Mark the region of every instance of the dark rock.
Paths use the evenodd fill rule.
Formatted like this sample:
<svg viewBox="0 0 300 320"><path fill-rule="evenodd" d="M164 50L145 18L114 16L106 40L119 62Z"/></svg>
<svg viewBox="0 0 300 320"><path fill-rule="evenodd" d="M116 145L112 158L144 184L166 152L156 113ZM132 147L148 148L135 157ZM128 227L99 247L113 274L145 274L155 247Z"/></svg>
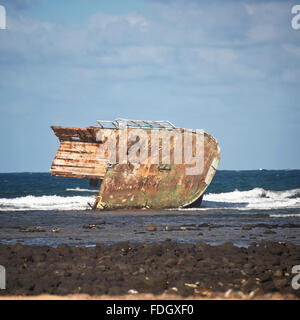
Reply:
<svg viewBox="0 0 300 320"><path fill-rule="evenodd" d="M279 290L283 288L288 284L288 280L285 278L280 278L278 279L274 279L273 282L276 288Z"/></svg>
<svg viewBox="0 0 300 320"><path fill-rule="evenodd" d="M22 228L18 231L23 232L45 232L47 231L43 228L39 226L35 226L37 227L26 228Z"/></svg>
<svg viewBox="0 0 300 320"><path fill-rule="evenodd" d="M276 232L268 229L267 228L264 232L264 234L276 234Z"/></svg>
<svg viewBox="0 0 300 320"><path fill-rule="evenodd" d="M99 226L96 224L87 224L89 225L85 225L81 228L86 229L99 229Z"/></svg>

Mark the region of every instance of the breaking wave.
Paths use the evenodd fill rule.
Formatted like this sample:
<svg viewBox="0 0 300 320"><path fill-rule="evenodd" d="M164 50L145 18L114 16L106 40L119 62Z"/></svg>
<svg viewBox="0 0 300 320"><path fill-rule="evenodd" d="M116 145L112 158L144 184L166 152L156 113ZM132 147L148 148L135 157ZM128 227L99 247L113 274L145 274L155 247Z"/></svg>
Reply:
<svg viewBox="0 0 300 320"><path fill-rule="evenodd" d="M84 192L88 192L97 193L98 191L99 190L84 189L77 187L75 188L67 188L66 191Z"/></svg>
<svg viewBox="0 0 300 320"><path fill-rule="evenodd" d="M255 188L248 191L242 191L236 190L232 192L220 193L211 193L205 194L200 208L181 208L178 210L188 211L198 209L205 211L213 209L226 209L249 210L255 209L258 210L295 209L300 208L300 189L295 189L280 191L272 191L259 188ZM89 209L88 202L93 203L95 197L91 196L66 196L48 195L38 196L28 195L28 196L13 198L0 198L0 211L22 211L45 210L84 210ZM85 189L76 188L72 189L68 189L69 191L96 192L90 189ZM271 213L269 217L287 217L289 214L279 214ZM293 212L293 216L300 217L300 211L299 214Z"/></svg>
<svg viewBox="0 0 300 320"><path fill-rule="evenodd" d="M93 197L79 196L70 196L66 197L53 195L49 196L37 196L27 195L29 196L15 198L11 199L7 198L0 198L0 211L22 211L45 210L57 210L61 211L66 210L85 210L89 208L88 203L89 202L93 203L94 199Z"/></svg>
<svg viewBox="0 0 300 320"><path fill-rule="evenodd" d="M266 190L262 188L255 188L248 191L242 191L236 190L232 192L220 193L210 193L204 195L202 204L200 208L207 209L217 209L215 208L224 209L232 209L247 210L251 209L264 210L279 209L296 208L300 208L300 189L296 189L280 191L274 191Z"/></svg>

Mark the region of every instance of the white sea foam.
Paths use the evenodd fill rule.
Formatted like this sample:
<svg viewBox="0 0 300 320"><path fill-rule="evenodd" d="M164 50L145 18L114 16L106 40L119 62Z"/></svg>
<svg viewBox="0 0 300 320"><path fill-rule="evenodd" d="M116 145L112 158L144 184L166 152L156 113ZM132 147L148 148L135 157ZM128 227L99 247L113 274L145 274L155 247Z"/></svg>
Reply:
<svg viewBox="0 0 300 320"><path fill-rule="evenodd" d="M78 187L74 188L67 188L66 191L70 191L81 192L88 192L97 193L98 191L99 190L84 189L82 189Z"/></svg>
<svg viewBox="0 0 300 320"><path fill-rule="evenodd" d="M93 203L95 197L74 196L64 197L55 195L49 196L36 196L28 195L28 196L9 199L10 198L0 198L0 211L19 211L42 210L84 210L90 207L86 204L89 202Z"/></svg>
<svg viewBox="0 0 300 320"><path fill-rule="evenodd" d="M300 218L300 214L270 214L269 217L276 218L280 218L293 217Z"/></svg>
<svg viewBox="0 0 300 320"><path fill-rule="evenodd" d="M220 193L213 193L205 194L201 207L196 209L205 211L218 208L219 209L227 209L250 210L248 209L264 210L296 208L300 208L300 189L296 189L280 191L271 191L260 188L255 188L248 191L240 191L236 190L232 192ZM0 199L0 211L18 211L41 210L84 210L88 208L88 202L93 203L95 197L83 196L68 196L66 197L53 195L51 196L36 196L28 195L28 196L9 199L10 198L4 198ZM182 208L178 210L186 211L195 210L195 208ZM281 217L281 215L272 213L269 217ZM298 215L293 213L294 214L283 214L284 217Z"/></svg>
<svg viewBox="0 0 300 320"><path fill-rule="evenodd" d="M203 200L201 207L204 210L216 208L231 209L247 210L251 209L264 210L278 209L293 208L300 208L300 189L296 189L280 191L273 191L265 190L261 188L255 188L248 191L242 191L236 190L232 192L220 193L210 193L204 195ZM182 208L182 210L194 210L191 208Z"/></svg>

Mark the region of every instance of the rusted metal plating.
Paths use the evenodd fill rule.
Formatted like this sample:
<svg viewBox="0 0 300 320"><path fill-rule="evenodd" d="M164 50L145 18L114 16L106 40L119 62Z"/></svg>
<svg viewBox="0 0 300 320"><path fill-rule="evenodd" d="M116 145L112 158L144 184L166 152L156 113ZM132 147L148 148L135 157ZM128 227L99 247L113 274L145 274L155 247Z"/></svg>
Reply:
<svg viewBox="0 0 300 320"><path fill-rule="evenodd" d="M60 146L51 167L51 174L57 176L72 177L90 179L95 186L98 179L102 181L95 203L94 208L101 210L106 209L129 208L174 208L191 204L201 197L213 178L220 160L220 151L218 142L210 135L205 132L190 131L192 138L192 154L196 155L196 137L201 138L204 146L196 156L202 158L202 165L200 174L187 174L189 168L193 169L194 165L183 157L186 147L182 140L184 129L176 127L167 121L128 120L118 119L110 122L98 121L99 127L75 128L53 126L52 129L60 141ZM132 161L121 159L122 152L126 154L136 145L139 140L132 141L129 136L144 136L148 142L145 146L147 157L141 161ZM116 148L112 162L108 155L112 151L104 148L108 140L116 142ZM169 156L163 153L161 139L169 142ZM125 150L122 138L124 133L122 124L125 120L126 126ZM182 161L178 161L178 149L182 150ZM137 150L137 155L141 155L141 148ZM156 142L158 148L152 148ZM123 144L123 148L121 152L121 144ZM98 153L102 146L102 152Z"/></svg>

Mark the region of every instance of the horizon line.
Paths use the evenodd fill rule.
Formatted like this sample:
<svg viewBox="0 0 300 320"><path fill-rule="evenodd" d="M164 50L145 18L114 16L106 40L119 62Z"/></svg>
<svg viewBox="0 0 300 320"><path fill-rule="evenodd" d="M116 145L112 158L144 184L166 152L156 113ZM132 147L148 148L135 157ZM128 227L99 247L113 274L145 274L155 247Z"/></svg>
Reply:
<svg viewBox="0 0 300 320"><path fill-rule="evenodd" d="M270 169L260 168L258 169L219 169L215 172L222 171L300 171L300 168L296 168L290 169L291 168L281 169ZM0 174L4 174L27 173L49 173L50 175L50 171L9 171L5 172L0 172ZM90 179L85 179L88 180Z"/></svg>

